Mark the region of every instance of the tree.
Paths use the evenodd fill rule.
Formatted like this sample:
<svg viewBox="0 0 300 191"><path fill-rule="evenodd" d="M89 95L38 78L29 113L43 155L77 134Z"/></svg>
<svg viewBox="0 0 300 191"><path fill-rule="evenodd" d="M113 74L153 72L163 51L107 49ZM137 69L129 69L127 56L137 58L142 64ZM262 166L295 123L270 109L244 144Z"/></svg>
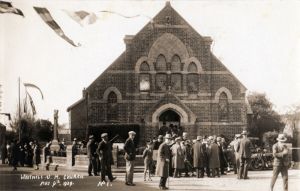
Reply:
<svg viewBox="0 0 300 191"><path fill-rule="evenodd" d="M18 106L17 109L11 120L10 125L13 131L17 133L19 135L20 130L21 132L21 141L28 142L31 136L32 132L34 128L34 124L36 120L32 113L28 112L27 106L22 107L22 104L21 107L23 110L21 108L20 114L21 118L19 120L19 115Z"/></svg>
<svg viewBox="0 0 300 191"><path fill-rule="evenodd" d="M19 135L19 131L21 130L21 141L24 142L28 142L34 140L43 141L47 141L52 140L53 136L53 124L48 120L41 120L43 119L36 120L33 114L27 110L26 105L24 109L25 110L21 110L21 118L19 121L18 108L17 111L14 115L10 124L10 125L12 129L15 134ZM23 111L28 111L26 112Z"/></svg>
<svg viewBox="0 0 300 191"><path fill-rule="evenodd" d="M256 136L262 138L262 136L265 132L272 131L276 131L278 132L283 130L284 124L281 119L280 115L275 111L273 109L273 104L270 102L265 93L251 92L247 97L250 105L253 112L252 124L249 130L252 136Z"/></svg>
<svg viewBox="0 0 300 191"><path fill-rule="evenodd" d="M42 119L38 120L37 120L34 125L34 131L32 131L32 139L40 141L47 142L53 139L53 125L49 120L45 120Z"/></svg>

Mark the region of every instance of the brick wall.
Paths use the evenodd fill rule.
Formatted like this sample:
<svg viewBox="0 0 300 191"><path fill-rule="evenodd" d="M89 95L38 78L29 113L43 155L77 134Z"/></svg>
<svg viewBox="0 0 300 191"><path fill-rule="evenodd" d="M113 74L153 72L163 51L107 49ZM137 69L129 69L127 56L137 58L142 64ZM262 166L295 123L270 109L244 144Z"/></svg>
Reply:
<svg viewBox="0 0 300 191"><path fill-rule="evenodd" d="M188 55L188 59L193 57L200 62L202 70L200 73L196 73L198 88L198 92L187 92L187 72L182 70L177 73L178 79L182 79L181 85L182 89L173 93L176 98L169 100L169 102L178 105L188 114L190 119L192 114L196 116L196 121L185 124L184 128L194 139L198 133L202 135L221 134L230 136L241 131L246 125L245 95L243 86L210 51L210 47L211 41L209 37L204 37L197 33L171 6L167 5L158 15L154 17L154 27L149 23L137 34L131 39L127 40L126 49L122 55L102 74L89 86L87 90L90 96L89 101L89 124L112 123L106 119L108 106L104 96L105 92L108 88L114 87L119 91L121 98L117 104L117 120L113 123L124 124L140 124L142 128L142 140L153 137L157 134L158 127L157 124L151 124L151 114L156 110L155 105L159 106L160 102L168 103L168 100L163 100L167 91L158 91L155 86L156 71L149 71L150 81L150 91L146 92L140 92L139 87L139 75L135 70L137 62L142 56L146 57L151 56L149 52L164 52L168 54L178 53L178 55ZM86 109L84 104L80 103L71 109L71 114L72 137L82 135L85 127L86 119ZM215 98L217 91L224 86L231 93L232 99L228 103L228 118L224 121L220 121L220 106L218 102ZM162 39L163 45L157 45L158 39ZM152 62L156 58L148 58ZM170 78L170 73L164 72ZM147 64L153 64L155 67L155 62ZM166 17L170 18L166 22ZM178 46L178 50L173 48ZM181 63L183 68L185 63ZM163 39L165 35L167 39Z"/></svg>

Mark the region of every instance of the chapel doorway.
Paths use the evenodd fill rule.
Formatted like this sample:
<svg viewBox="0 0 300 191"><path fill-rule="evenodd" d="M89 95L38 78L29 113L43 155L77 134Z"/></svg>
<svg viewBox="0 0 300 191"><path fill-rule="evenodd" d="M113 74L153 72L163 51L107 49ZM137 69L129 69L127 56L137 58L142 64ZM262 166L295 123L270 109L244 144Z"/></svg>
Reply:
<svg viewBox="0 0 300 191"><path fill-rule="evenodd" d="M180 122L181 118L179 114L173 110L169 109L165 111L159 116L159 128L164 125L163 124L165 121L165 125L168 127L170 127L171 124L176 125L178 127L180 126Z"/></svg>

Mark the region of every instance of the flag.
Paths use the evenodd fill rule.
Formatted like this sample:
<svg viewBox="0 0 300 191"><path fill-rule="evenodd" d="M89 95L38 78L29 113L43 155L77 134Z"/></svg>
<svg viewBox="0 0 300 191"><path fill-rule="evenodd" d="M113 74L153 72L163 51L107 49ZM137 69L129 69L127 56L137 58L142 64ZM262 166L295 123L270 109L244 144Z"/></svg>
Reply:
<svg viewBox="0 0 300 191"><path fill-rule="evenodd" d="M137 14L139 15L129 16L127 16L119 13L117 12L104 10L102 11L98 11L100 12L114 14L118 15L125 18L133 18L141 16L142 15Z"/></svg>
<svg viewBox="0 0 300 191"><path fill-rule="evenodd" d="M97 20L98 18L95 13L91 12L87 12L82 10L73 12L74 11L62 10L66 13L74 20L82 26L86 25L87 24L94 24Z"/></svg>
<svg viewBox="0 0 300 191"><path fill-rule="evenodd" d="M12 3L3 1L0 1L0 13L11 13L19 15L24 17L24 16L23 12L19 9L16 8L12 6Z"/></svg>
<svg viewBox="0 0 300 191"><path fill-rule="evenodd" d="M49 11L45 8L38 7L34 7L35 10L48 26L54 30L58 35L72 45L76 47L80 46L80 44L76 45L69 37L67 37L61 28L56 22L51 15Z"/></svg>
<svg viewBox="0 0 300 191"><path fill-rule="evenodd" d="M75 11L62 10L65 12L74 20L82 26L86 25L87 24L93 24L97 21L98 17L95 12L88 12L83 10L77 11L73 12ZM152 18L146 15L140 14L135 15L131 16L127 16L117 12L107 10L103 10L98 12L105 13L113 14L129 19L139 17L145 17L149 19L151 24L152 29L154 25L152 24L154 23Z"/></svg>
<svg viewBox="0 0 300 191"><path fill-rule="evenodd" d="M26 92L28 96L32 110L34 116L36 113L36 111L34 103L32 99L32 98L28 92Z"/></svg>
<svg viewBox="0 0 300 191"><path fill-rule="evenodd" d="M113 14L115 14L125 18L132 18L141 17L145 17L150 20L151 27L153 30L154 26L154 23L153 18L152 18L148 16L143 14L139 14L132 16L128 16L121 14L117 12L104 10L103 11L99 11L101 12Z"/></svg>
<svg viewBox="0 0 300 191"><path fill-rule="evenodd" d="M29 83L24 83L25 88L29 88L27 87L32 88L34 88L38 90L39 90L40 93L42 97L43 100L44 98L43 94L41 90L38 86L37 86L33 84ZM27 91L26 90L26 92L27 92Z"/></svg>
<svg viewBox="0 0 300 191"><path fill-rule="evenodd" d="M27 113L27 90L26 92L26 98L25 96L23 107L24 107L23 110L24 108L24 113Z"/></svg>

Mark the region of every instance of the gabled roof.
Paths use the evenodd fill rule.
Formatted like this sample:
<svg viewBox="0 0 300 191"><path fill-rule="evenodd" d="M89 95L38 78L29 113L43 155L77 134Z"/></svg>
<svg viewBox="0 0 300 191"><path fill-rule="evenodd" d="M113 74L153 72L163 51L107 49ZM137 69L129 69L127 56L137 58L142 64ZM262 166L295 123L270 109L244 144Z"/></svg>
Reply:
<svg viewBox="0 0 300 191"><path fill-rule="evenodd" d="M67 108L67 112L68 112L73 108L85 100L85 98L82 98Z"/></svg>

